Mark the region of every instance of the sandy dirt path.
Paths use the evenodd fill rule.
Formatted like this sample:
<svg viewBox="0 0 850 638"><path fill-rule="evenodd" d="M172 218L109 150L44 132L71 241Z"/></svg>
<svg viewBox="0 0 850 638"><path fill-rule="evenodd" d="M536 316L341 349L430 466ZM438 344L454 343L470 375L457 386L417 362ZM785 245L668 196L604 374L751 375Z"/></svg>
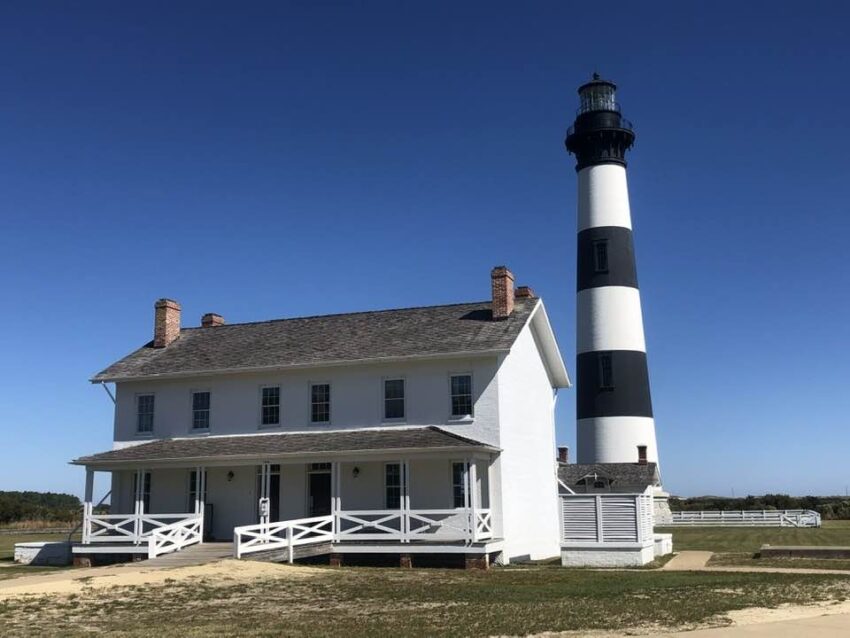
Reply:
<svg viewBox="0 0 850 638"><path fill-rule="evenodd" d="M312 576L323 571L317 568L250 561L228 559L201 565L171 568L145 567L144 562L87 569L76 569L40 576L26 576L0 582L0 600L12 596L54 594L72 594L81 592L85 588L106 588L118 586L161 584L171 580L182 580L192 578L208 578L220 581L241 581L270 576L295 578Z"/></svg>

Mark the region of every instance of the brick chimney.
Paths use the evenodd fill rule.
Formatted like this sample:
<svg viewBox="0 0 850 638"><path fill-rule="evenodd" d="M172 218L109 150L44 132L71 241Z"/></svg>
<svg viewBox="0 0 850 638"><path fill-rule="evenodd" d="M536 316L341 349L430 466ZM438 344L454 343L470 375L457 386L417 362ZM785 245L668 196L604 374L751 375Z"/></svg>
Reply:
<svg viewBox="0 0 850 638"><path fill-rule="evenodd" d="M569 462L569 447L565 446L560 446L556 449L558 449L558 462L566 464Z"/></svg>
<svg viewBox="0 0 850 638"><path fill-rule="evenodd" d="M648 446L644 445L637 446L638 454L638 465L647 465L647 447Z"/></svg>
<svg viewBox="0 0 850 638"><path fill-rule="evenodd" d="M516 288L515 294L515 298L519 299L522 298L531 298L535 297L533 290L528 286L520 286Z"/></svg>
<svg viewBox="0 0 850 638"><path fill-rule="evenodd" d="M178 338L180 331L180 323L181 307L179 303L173 300L167 299L158 299L155 304L155 321L154 342L153 344L155 348L164 348Z"/></svg>
<svg viewBox="0 0 850 638"><path fill-rule="evenodd" d="M497 266L491 272L492 294L492 316L494 320L503 320L510 316L514 307L514 275L506 266Z"/></svg>
<svg viewBox="0 0 850 638"><path fill-rule="evenodd" d="M216 313L207 313L202 316L201 323L202 327L206 328L209 327L214 327L224 325L225 322L223 316Z"/></svg>

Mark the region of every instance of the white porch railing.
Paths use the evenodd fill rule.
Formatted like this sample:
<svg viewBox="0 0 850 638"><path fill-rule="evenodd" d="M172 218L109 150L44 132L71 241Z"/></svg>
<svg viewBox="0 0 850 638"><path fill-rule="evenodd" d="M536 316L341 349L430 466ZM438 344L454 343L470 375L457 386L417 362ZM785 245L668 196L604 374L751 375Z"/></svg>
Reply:
<svg viewBox="0 0 850 638"><path fill-rule="evenodd" d="M202 541L202 525L203 519L202 515L198 514L165 526L157 527L148 537L148 558L154 558L159 555L177 551L185 547Z"/></svg>
<svg viewBox="0 0 850 638"><path fill-rule="evenodd" d="M735 510L733 511L672 511L672 519L665 526L746 526L761 527L821 527L821 515L813 510Z"/></svg>
<svg viewBox="0 0 850 638"><path fill-rule="evenodd" d="M288 559L291 563L293 559L293 550L295 546L332 541L334 537L333 530L333 515L323 516L244 526L234 528L235 552L236 558L240 558L245 554L276 549L288 548Z"/></svg>
<svg viewBox="0 0 850 638"><path fill-rule="evenodd" d="M156 514L115 514L95 515L87 507L84 516L82 540L83 544L100 543L131 542L135 544L145 543L154 532L162 528L185 522L198 521L199 534L201 515L192 513Z"/></svg>
<svg viewBox="0 0 850 638"><path fill-rule="evenodd" d="M333 515L238 527L234 529L235 553L237 559L248 553L278 549L287 549L291 562L294 546L323 542L370 541L406 543L418 541L461 542L470 543L493 539L492 515L489 509L394 510L342 510Z"/></svg>

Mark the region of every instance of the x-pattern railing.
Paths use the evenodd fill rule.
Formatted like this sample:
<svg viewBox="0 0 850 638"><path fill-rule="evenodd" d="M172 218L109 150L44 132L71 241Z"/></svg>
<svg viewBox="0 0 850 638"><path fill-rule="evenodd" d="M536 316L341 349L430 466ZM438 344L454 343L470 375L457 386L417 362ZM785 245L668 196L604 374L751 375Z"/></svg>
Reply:
<svg viewBox="0 0 850 638"><path fill-rule="evenodd" d="M99 515L89 514L86 518L86 543L111 542L133 542L137 544L147 541L148 537L159 528L193 518L198 515L186 513L170 514L113 514Z"/></svg>
<svg viewBox="0 0 850 638"><path fill-rule="evenodd" d="M160 526L152 532L148 538L148 557L152 558L167 553L178 551L186 546L201 542L202 515L194 515L193 517L178 521L172 524Z"/></svg>
<svg viewBox="0 0 850 638"><path fill-rule="evenodd" d="M234 531L235 547L235 554L238 559L245 554L262 551L285 548L289 549L289 560L292 561L292 549L296 546L329 541L333 541L333 515L323 516L236 527Z"/></svg>

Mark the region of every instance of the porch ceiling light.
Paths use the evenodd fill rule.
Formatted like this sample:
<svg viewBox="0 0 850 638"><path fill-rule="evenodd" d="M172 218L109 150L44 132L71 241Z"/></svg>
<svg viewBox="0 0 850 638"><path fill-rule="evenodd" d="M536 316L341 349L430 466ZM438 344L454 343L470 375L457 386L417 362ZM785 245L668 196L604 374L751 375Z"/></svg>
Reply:
<svg viewBox="0 0 850 638"><path fill-rule="evenodd" d="M360 468L356 466L355 466L352 471L352 475L355 479L356 478L359 476L360 472Z"/></svg>

